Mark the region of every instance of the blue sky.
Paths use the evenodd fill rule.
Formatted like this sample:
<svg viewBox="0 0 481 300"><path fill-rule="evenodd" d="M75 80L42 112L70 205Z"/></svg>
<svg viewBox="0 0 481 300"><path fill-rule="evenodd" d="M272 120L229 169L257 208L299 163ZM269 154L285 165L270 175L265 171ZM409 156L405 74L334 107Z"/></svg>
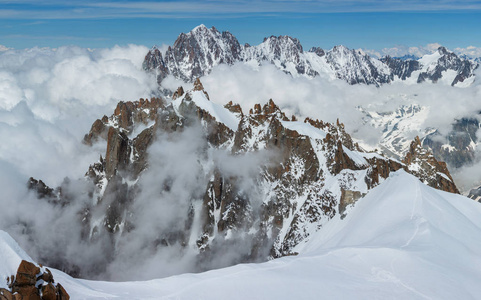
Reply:
<svg viewBox="0 0 481 300"><path fill-rule="evenodd" d="M42 1L20 0L14 1L0 0L0 45L14 48L45 47L56 47L64 45L77 45L90 48L107 47L132 43L145 45L149 47L155 44L172 44L180 32L187 32L201 23L209 27L214 26L221 31L229 30L243 43L259 44L266 35L289 35L299 38L304 47L318 46L328 49L340 43L351 48L379 49L400 46L421 46L432 43L439 43L450 48L474 46L481 47L481 1L430 0L426 1L416 0L362 0L358 1L340 0L302 1L269 0L253 1L249 0L233 1L102 1L60 1L56 0Z"/></svg>

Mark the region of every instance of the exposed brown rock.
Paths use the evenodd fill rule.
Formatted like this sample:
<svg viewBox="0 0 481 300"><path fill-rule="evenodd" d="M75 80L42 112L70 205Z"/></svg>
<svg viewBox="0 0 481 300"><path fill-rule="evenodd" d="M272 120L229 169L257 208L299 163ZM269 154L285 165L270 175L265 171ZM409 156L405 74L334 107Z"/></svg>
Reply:
<svg viewBox="0 0 481 300"><path fill-rule="evenodd" d="M430 150L423 148L420 138L417 136L411 144L408 152L403 161L405 165L405 170L419 178L423 182L424 182L430 186L438 189L453 193L459 193L459 192L450 174L446 164L443 162L438 162Z"/></svg>
<svg viewBox="0 0 481 300"><path fill-rule="evenodd" d="M339 174L342 170L347 169L355 170L359 170L363 168L363 166L359 166L347 155L343 149L343 145L340 140L338 140L334 157L334 159L331 163L331 171L335 174ZM364 168L366 167L365 165Z"/></svg>
<svg viewBox="0 0 481 300"><path fill-rule="evenodd" d="M194 86L193 91L203 91L204 95L205 93L206 98L210 100L208 93L205 91L203 86L200 80L200 78L197 78L194 82Z"/></svg>
<svg viewBox="0 0 481 300"><path fill-rule="evenodd" d="M47 268L45 268L45 272L43 272L43 273L40 277L40 279L44 280L44 282L49 283L54 283L53 275L52 275L51 271Z"/></svg>
<svg viewBox="0 0 481 300"><path fill-rule="evenodd" d="M57 298L57 290L55 286L53 284L49 283L46 285L41 287L42 295L42 299L47 300L56 300Z"/></svg>
<svg viewBox="0 0 481 300"><path fill-rule="evenodd" d="M32 285L36 285L35 284L37 280L37 276L40 272L40 268L38 267L34 264L30 262L23 260L22 260L17 271L16 280L15 278L14 288L17 287Z"/></svg>
<svg viewBox="0 0 481 300"><path fill-rule="evenodd" d="M70 298L69 294L66 291L60 283L58 283L57 286L57 300L69 300Z"/></svg>
<svg viewBox="0 0 481 300"><path fill-rule="evenodd" d="M108 178L112 177L119 170L125 169L129 162L131 148L129 146L129 140L126 134L122 131L116 128L110 127L108 134L107 148L106 155L105 163L106 161L105 170Z"/></svg>
<svg viewBox="0 0 481 300"><path fill-rule="evenodd" d="M354 204L355 202L364 196L360 191L354 191L341 189L341 196L339 204L339 213L343 216L348 205Z"/></svg>
<svg viewBox="0 0 481 300"><path fill-rule="evenodd" d="M243 112L241 106L238 104L233 104L232 100L231 102L230 100L224 107L228 109L230 111L234 113L241 114L239 115L243 116Z"/></svg>
<svg viewBox="0 0 481 300"><path fill-rule="evenodd" d="M174 93L172 97L173 100L175 100L180 97L184 95L184 90L182 86L180 86Z"/></svg>
<svg viewBox="0 0 481 300"><path fill-rule="evenodd" d="M93 123L89 133L84 136L84 138L83 142L88 145L90 146L95 142L101 137L106 140L107 134L107 127L106 123L108 122L108 119L105 115L102 119L102 120L98 119Z"/></svg>
<svg viewBox="0 0 481 300"><path fill-rule="evenodd" d="M17 289L16 288L15 294L14 294L16 298L14 299L31 300L39 300L43 299L40 296L39 290L34 286L36 285L30 285L28 286L22 286Z"/></svg>
<svg viewBox="0 0 481 300"><path fill-rule="evenodd" d="M376 186L381 182L381 178L385 179L389 177L390 173L398 170L404 167L401 163L385 158L380 158L374 157L367 160L371 167L368 171L368 175L366 178L366 182L369 189Z"/></svg>
<svg viewBox="0 0 481 300"><path fill-rule="evenodd" d="M0 300L13 300L15 299L13 295L9 290L2 288L0 288Z"/></svg>
<svg viewBox="0 0 481 300"><path fill-rule="evenodd" d="M34 264L23 259L20 264L15 277L12 276L11 291L4 289L0 289L0 300L11 300L15 299L26 300L55 300L64 299L69 300L69 295L59 283L55 286L53 277L49 269L45 269L43 273L41 269Z"/></svg>

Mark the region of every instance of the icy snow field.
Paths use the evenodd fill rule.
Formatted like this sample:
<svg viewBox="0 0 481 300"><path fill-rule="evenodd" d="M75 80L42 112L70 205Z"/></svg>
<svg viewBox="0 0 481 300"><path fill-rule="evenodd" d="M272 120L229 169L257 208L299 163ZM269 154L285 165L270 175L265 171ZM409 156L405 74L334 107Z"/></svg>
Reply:
<svg viewBox="0 0 481 300"><path fill-rule="evenodd" d="M278 259L260 264L245 264L198 274L184 274L162 279L140 282L100 282L74 279L59 271L53 271L54 279L65 287L73 299L478 299L481 293L481 205L465 197L436 190L424 185L416 178L402 171L398 171L356 204L344 220L334 219L313 235L309 242L297 247L301 255ZM17 257L2 255L12 250L22 252L5 233L1 233L1 275L4 276L13 263L10 258L17 262Z"/></svg>

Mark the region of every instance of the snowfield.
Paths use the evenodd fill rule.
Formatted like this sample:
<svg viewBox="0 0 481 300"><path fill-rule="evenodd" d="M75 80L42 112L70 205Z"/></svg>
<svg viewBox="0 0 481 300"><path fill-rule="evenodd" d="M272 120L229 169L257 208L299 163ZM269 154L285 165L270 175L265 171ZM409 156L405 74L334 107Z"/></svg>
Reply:
<svg viewBox="0 0 481 300"><path fill-rule="evenodd" d="M309 242L299 245L296 249L301 255L286 257L259 264L244 264L197 274L184 274L167 278L141 282L102 282L75 279L59 271L52 270L55 280L64 286L73 299L321 299L476 299L481 293L481 217L481 205L465 197L436 190L425 185L416 178L402 171L398 171L356 204L344 219L334 218L312 236ZM0 238L0 270L3 277L14 270L13 265L19 263L19 258L29 258L8 235L1 231Z"/></svg>

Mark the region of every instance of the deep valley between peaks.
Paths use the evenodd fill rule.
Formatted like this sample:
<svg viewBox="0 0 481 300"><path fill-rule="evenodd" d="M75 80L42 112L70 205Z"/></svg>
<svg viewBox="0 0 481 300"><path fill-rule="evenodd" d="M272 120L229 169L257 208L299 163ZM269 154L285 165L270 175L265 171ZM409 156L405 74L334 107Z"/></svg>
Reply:
<svg viewBox="0 0 481 300"><path fill-rule="evenodd" d="M24 223L24 231L33 241L46 234L52 243L25 243L24 247L36 247L39 261L75 276L116 280L144 280L188 272L196 272L228 266L244 262L262 262L279 257L296 255L321 228L337 217L344 218L355 203L394 173L407 172L417 177L419 181L434 188L453 193L459 193L445 163L437 161L431 152L422 147L419 137L411 141L406 156L399 160L388 157L379 152L368 152L352 140L341 121L330 123L308 118L301 120L285 113L271 100L245 111L237 104L230 102L222 106L212 101L198 78L192 90L177 89L169 102L163 98L140 99L134 102L119 102L113 114L96 120L83 140L86 145L106 144L105 153L88 167L84 178L66 180L59 188L49 188L38 178L29 180L29 189L54 212L76 216L67 220L59 218L53 222L62 227L62 222L76 222L75 232L49 233ZM55 241L77 239L74 244L79 246L59 255Z"/></svg>

